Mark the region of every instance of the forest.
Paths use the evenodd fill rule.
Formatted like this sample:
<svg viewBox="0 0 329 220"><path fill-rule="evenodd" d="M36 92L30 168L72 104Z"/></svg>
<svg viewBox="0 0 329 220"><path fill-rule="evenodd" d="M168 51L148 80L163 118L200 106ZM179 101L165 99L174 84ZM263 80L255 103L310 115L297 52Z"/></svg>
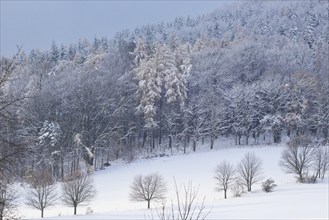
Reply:
<svg viewBox="0 0 329 220"><path fill-rule="evenodd" d="M308 135L319 145L329 144L329 5L327 1L274 2L246 1L233 7L218 9L212 13L195 18L178 16L173 22L148 25L120 32L110 39L104 37L91 40L82 39L75 44L59 45L54 41L47 50L32 50L27 53L20 47L14 57L1 57L0 88L0 177L26 178L34 172L47 171L58 181L83 169L90 172L102 169L116 159L131 160L138 154L144 153L161 152L165 149L185 151L189 148L197 152L199 142L209 143L209 149L213 148L214 143L221 135L234 138L236 145L255 145L263 143L279 143L286 137Z"/></svg>

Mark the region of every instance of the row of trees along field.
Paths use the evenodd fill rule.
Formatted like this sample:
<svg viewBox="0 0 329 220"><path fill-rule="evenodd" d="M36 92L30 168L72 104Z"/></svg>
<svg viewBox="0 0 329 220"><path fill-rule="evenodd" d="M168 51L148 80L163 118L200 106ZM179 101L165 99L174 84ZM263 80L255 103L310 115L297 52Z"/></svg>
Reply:
<svg viewBox="0 0 329 220"><path fill-rule="evenodd" d="M27 54L21 50L15 58L1 57L0 91L0 175L10 176L10 172L24 178L27 171L48 170L57 180L73 174L82 168L93 170L102 169L110 160L120 158L131 159L135 153L151 152L157 149L180 149L185 152L190 146L195 151L200 141L207 141L211 149L219 135L234 137L237 145L268 143L280 143L283 136L296 136L309 134L321 144L328 144L329 116L329 64L328 5L328 1L278 2L257 2L238 3L235 7L220 9L210 14L194 18L176 18L173 22L143 26L131 31L122 31L112 39L96 38L91 42L83 39L76 44L58 46L54 41L49 50L32 50Z"/></svg>

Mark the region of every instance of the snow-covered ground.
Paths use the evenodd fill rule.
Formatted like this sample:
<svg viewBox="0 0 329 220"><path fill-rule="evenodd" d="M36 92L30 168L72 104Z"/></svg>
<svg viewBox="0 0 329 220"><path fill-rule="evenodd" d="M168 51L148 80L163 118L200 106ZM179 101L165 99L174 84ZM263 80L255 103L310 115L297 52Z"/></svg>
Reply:
<svg viewBox="0 0 329 220"><path fill-rule="evenodd" d="M72 216L73 209L59 205L45 210L45 217L67 219L149 219L158 217L156 209L161 204L151 203L152 210L146 210L147 202L133 202L129 200L130 185L135 175L141 174L146 175L153 172L163 175L168 184L167 205L171 205L171 201L175 199L174 177L178 185L192 181L194 186L199 188L198 196L200 201L205 196L206 211L210 210L208 219L296 219L329 219L328 203L328 174L324 181L314 184L303 184L297 183L293 175L285 174L278 165L284 145L275 145L240 147L223 146L221 143L217 143L215 149L209 151L202 148L197 152L184 155L177 155L169 157L161 157L150 159L140 159L129 164L121 163L114 164L106 169L95 173L95 184L98 191L97 197L90 205L83 207L78 205L78 216ZM223 192L215 192L214 168L222 161L226 160L235 164L239 162L246 152L253 152L263 160L263 179L271 178L275 180L277 186L272 193L266 193L261 190L260 184L255 185L250 193L243 194L242 197L235 198L229 192L227 200L223 199ZM20 210L22 217L29 219L39 217L40 212L21 205ZM88 208L93 210L93 214L85 215Z"/></svg>

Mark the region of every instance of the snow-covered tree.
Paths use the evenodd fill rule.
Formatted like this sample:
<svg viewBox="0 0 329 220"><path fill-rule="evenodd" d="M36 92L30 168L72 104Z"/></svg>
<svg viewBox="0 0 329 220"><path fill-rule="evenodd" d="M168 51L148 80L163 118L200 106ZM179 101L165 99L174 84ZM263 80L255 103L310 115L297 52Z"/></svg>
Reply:
<svg viewBox="0 0 329 220"><path fill-rule="evenodd" d="M38 170L51 172L54 177L59 177L60 161L59 162L60 153L58 145L59 139L60 139L61 131L59 124L55 122L51 122L46 120L43 124L39 132L38 131L38 136L36 140L36 147L34 151L36 155L35 160L35 164Z"/></svg>
<svg viewBox="0 0 329 220"><path fill-rule="evenodd" d="M180 104L183 106L187 97L187 81L191 68L190 51L190 46L187 44L182 44L173 48L174 51L169 51L169 47L165 46L165 57L164 57L166 65L164 75L165 86L166 92L165 97L167 98L167 102L170 103L174 102L175 100L179 100Z"/></svg>

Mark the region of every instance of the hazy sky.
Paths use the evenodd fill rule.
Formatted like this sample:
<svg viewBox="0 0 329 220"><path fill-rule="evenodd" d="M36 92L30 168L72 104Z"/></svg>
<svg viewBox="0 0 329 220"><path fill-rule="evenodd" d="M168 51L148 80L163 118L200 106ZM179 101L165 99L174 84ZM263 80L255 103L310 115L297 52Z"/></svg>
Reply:
<svg viewBox="0 0 329 220"><path fill-rule="evenodd" d="M45 49L49 48L53 39L58 45L62 44L76 43L79 39L86 38L90 40L94 37L101 37L105 36L111 38L115 33L124 29L128 29L132 30L136 27L161 21L172 21L177 16L189 16L193 17L214 11L217 8L230 3L226 1L175 1L171 0L165 1L88 1L65 1L61 0L51 1L47 0L43 1L15 0L1 0L1 40L0 55L12 56L17 50L16 45L23 45L23 50L27 52L34 48Z"/></svg>

